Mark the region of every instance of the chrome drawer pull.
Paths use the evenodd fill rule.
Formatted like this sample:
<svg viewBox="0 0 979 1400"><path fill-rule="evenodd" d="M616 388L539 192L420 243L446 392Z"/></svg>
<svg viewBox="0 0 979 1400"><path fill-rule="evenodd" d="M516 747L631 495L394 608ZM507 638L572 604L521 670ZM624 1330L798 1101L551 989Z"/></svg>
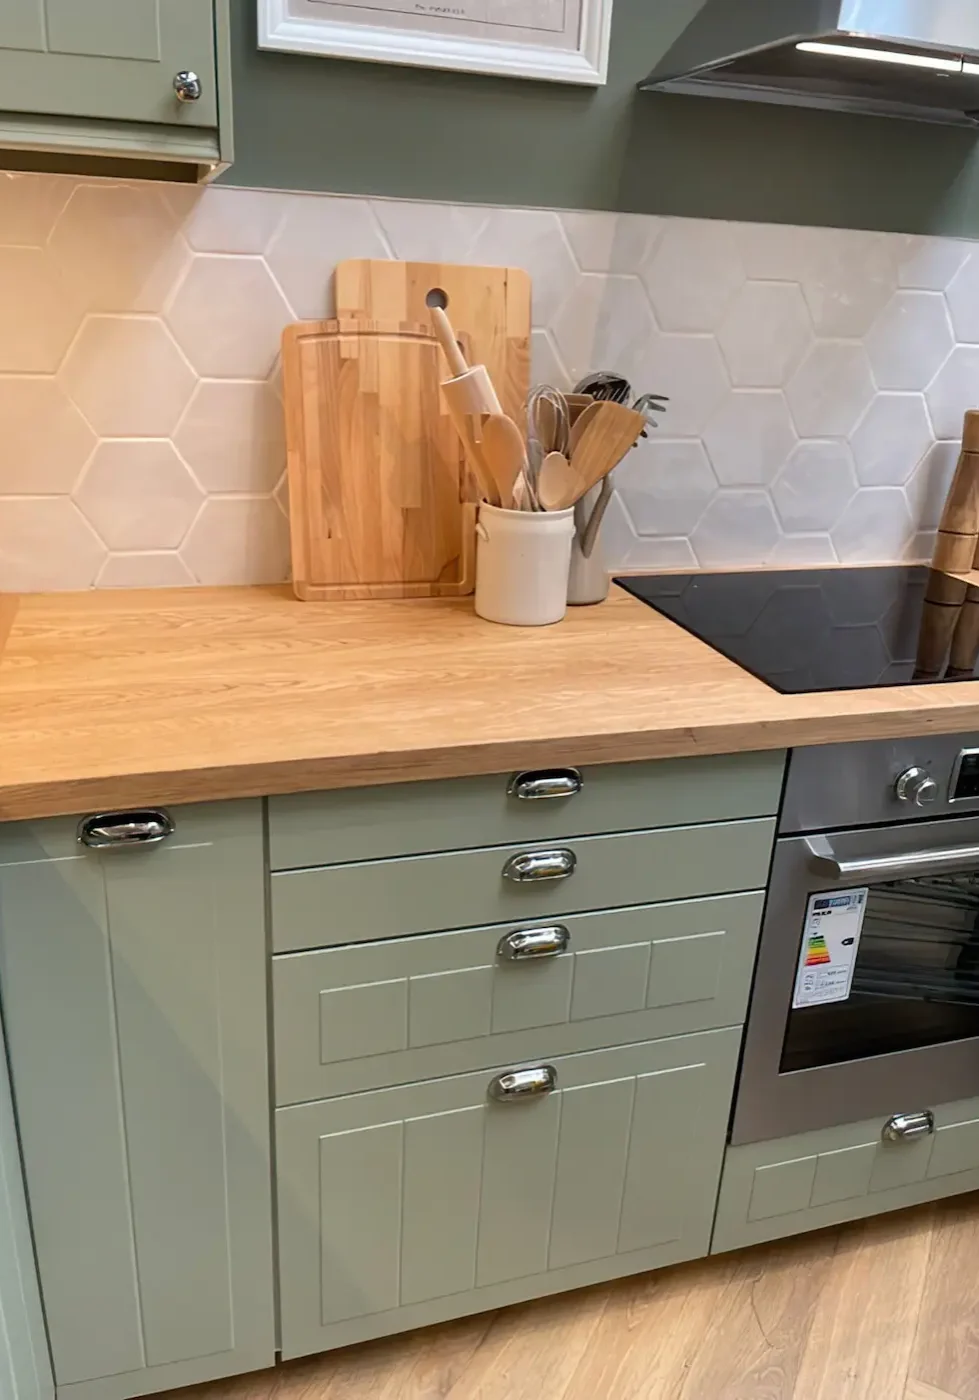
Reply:
<svg viewBox="0 0 979 1400"><path fill-rule="evenodd" d="M520 772L513 776L508 787L508 794L521 800L536 800L571 797L582 791L583 781L580 771L574 768L563 768Z"/></svg>
<svg viewBox="0 0 979 1400"><path fill-rule="evenodd" d="M497 954L500 959L506 961L521 961L557 957L566 950L570 941L570 935L567 927L556 925L547 927L515 931L501 938L497 947Z"/></svg>
<svg viewBox="0 0 979 1400"><path fill-rule="evenodd" d="M566 879L574 873L576 862L575 852L567 849L558 849L523 853L510 857L503 866L503 878L519 883L525 882Z"/></svg>
<svg viewBox="0 0 979 1400"><path fill-rule="evenodd" d="M77 838L80 843L94 849L156 844L164 840L174 832L174 823L167 812L157 809L100 813L83 819L79 824Z"/></svg>
<svg viewBox="0 0 979 1400"><path fill-rule="evenodd" d="M532 1068L507 1072L497 1076L489 1083L488 1092L490 1098L497 1101L506 1102L548 1094L557 1087L557 1072L553 1066L546 1064Z"/></svg>
<svg viewBox="0 0 979 1400"><path fill-rule="evenodd" d="M913 1140L932 1134L935 1126L933 1113L927 1110L908 1114L897 1114L890 1118L883 1127L882 1136L884 1140L898 1142Z"/></svg>

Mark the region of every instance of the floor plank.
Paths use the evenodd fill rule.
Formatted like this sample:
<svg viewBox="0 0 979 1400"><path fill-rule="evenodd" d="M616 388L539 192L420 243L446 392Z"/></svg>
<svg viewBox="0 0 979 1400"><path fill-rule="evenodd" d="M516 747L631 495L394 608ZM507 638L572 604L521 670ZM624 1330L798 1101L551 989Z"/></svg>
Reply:
<svg viewBox="0 0 979 1400"><path fill-rule="evenodd" d="M884 1400L904 1394L929 1257L934 1206L929 1206L856 1223L842 1236L824 1279L796 1384L793 1400Z"/></svg>
<svg viewBox="0 0 979 1400"><path fill-rule="evenodd" d="M979 1195L943 1201L937 1210L917 1332L909 1370L912 1379L930 1386L938 1393L945 1392L958 1400L979 1400Z"/></svg>

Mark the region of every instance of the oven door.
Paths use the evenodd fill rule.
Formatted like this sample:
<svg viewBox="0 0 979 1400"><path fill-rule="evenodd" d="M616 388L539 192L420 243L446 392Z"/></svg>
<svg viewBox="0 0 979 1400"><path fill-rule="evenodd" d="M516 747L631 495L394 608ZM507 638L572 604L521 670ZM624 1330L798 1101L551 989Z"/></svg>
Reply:
<svg viewBox="0 0 979 1400"><path fill-rule="evenodd" d="M866 1118L914 1111L979 1094L979 816L778 839L776 846L750 1009L732 1135L734 1144L774 1138Z"/></svg>

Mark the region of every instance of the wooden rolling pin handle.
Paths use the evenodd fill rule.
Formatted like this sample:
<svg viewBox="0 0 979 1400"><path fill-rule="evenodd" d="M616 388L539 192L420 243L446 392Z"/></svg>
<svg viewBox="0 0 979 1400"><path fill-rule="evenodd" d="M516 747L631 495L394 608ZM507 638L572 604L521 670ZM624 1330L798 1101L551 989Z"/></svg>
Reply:
<svg viewBox="0 0 979 1400"><path fill-rule="evenodd" d="M979 453L979 410L971 410L966 412L964 419L962 442L962 451L970 453Z"/></svg>
<svg viewBox="0 0 979 1400"><path fill-rule="evenodd" d="M953 635L956 629L968 589L963 581L932 570L926 590L914 674L915 680L936 680L943 674Z"/></svg>
<svg viewBox="0 0 979 1400"><path fill-rule="evenodd" d="M431 315L436 334L453 376L458 377L466 374L469 368L450 321L444 309L435 305L431 310Z"/></svg>
<svg viewBox="0 0 979 1400"><path fill-rule="evenodd" d="M971 677L974 673L979 656L979 591L970 587L969 594L960 611L951 646L947 676L957 679Z"/></svg>

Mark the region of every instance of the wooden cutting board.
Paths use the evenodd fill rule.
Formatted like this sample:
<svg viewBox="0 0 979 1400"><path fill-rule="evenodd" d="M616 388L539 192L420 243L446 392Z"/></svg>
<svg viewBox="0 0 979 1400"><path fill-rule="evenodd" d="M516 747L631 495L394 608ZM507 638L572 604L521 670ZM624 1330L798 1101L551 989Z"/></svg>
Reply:
<svg viewBox="0 0 979 1400"><path fill-rule="evenodd" d="M456 596L472 592L475 579L475 504L467 500L468 480L460 443L441 399L442 355L430 325L391 321L337 319L293 324L283 332L283 372L294 589L300 600Z"/></svg>
<svg viewBox="0 0 979 1400"><path fill-rule="evenodd" d="M429 324L429 294L437 289L445 294L445 308L471 363L485 364L505 412L524 428L524 403L530 387L531 285L529 273L518 268L370 260L348 260L337 265L334 278L337 315ZM451 373L442 359L442 378Z"/></svg>

